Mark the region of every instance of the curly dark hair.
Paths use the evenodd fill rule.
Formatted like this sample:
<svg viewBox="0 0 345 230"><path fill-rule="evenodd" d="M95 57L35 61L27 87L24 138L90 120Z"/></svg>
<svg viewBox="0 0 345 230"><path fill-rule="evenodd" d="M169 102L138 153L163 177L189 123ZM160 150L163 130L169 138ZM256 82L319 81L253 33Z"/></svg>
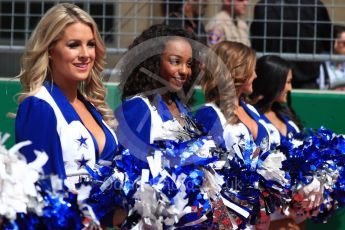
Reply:
<svg viewBox="0 0 345 230"><path fill-rule="evenodd" d="M193 54L192 75L184 86L184 92L187 93L190 89L199 72L199 66L200 64L195 57L199 54L193 44L191 44L191 40L198 41L194 34L190 33L182 28L178 28L160 24L156 24L143 31L133 42L129 47L126 55L130 52L130 55L124 57L125 62L121 71L120 86L120 90L122 90L122 100L132 96L153 91L165 86L153 76L159 76L160 70L160 58L161 54L164 50L166 42L177 37L184 38L191 45ZM147 57L149 57L142 61L137 59L144 52ZM153 95L146 95L152 103ZM148 41L151 39L156 39L151 42Z"/></svg>

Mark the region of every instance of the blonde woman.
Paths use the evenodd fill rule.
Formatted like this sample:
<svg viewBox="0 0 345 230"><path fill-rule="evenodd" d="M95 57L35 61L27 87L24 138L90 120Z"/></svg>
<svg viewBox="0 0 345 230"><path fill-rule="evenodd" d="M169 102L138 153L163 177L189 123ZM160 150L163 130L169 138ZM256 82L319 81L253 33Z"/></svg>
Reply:
<svg viewBox="0 0 345 230"><path fill-rule="evenodd" d="M235 143L240 144L252 139L258 147L263 151L267 151L269 148L268 134L264 123L260 118L259 114L254 107L244 102L243 97L252 93L252 83L256 76L255 70L256 60L256 55L254 50L238 42L223 41L212 47L212 51L218 56L218 60L214 58L207 59L206 67L213 66L212 71L206 71L203 79L201 85L204 91L207 104L197 111L196 117L215 138L219 143L230 150Z"/></svg>
<svg viewBox="0 0 345 230"><path fill-rule="evenodd" d="M250 151L253 155L249 158L254 161L262 153L267 152L270 148L269 141L269 137L265 122L261 119L259 114L253 106L246 104L243 98L252 93L252 85L253 81L256 77L255 69L256 63L256 55L254 50L240 42L222 41L211 48L217 59L212 55L208 55L205 64L205 74L201 83L207 104L200 108L196 113L196 118L198 122L202 124L207 132L211 135L218 145L229 151L228 159L233 157L237 154L234 147L237 146L243 151ZM270 219L264 215L260 220L260 225L256 224L256 229L266 229L269 222L264 223ZM255 220L250 223L255 223Z"/></svg>
<svg viewBox="0 0 345 230"><path fill-rule="evenodd" d="M105 47L94 21L88 14L75 5L65 3L54 6L46 12L33 32L27 44L25 52L22 58L22 69L19 76L22 87L22 92L19 98L19 108L17 113L15 126L16 142L30 140L32 144L21 150L30 163L35 157L33 150L45 151L50 158L44 168L45 174L56 174L60 177L66 179L66 185L72 189L88 175L83 165L87 164L91 167L99 160L112 160L117 146L117 140L112 128L116 124L112 112L105 101L106 90L101 80L100 75L103 69L105 60Z"/></svg>

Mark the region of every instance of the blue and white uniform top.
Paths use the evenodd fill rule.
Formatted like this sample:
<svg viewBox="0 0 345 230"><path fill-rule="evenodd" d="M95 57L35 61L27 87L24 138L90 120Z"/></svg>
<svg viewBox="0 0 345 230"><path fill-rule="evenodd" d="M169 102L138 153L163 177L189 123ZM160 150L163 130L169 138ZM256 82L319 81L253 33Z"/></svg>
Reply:
<svg viewBox="0 0 345 230"><path fill-rule="evenodd" d="M281 114L277 114L279 117L285 124L287 128L287 135L285 136L281 133L280 132L271 122L263 113L261 116L261 118L266 122L269 133L269 137L271 141L271 148L275 148L275 147L280 145L281 141L286 138L290 140L292 139L292 138L295 134L300 132L300 130L296 124L292 121L288 119L285 115Z"/></svg>
<svg viewBox="0 0 345 230"><path fill-rule="evenodd" d="M228 123L224 115L218 106L213 103L207 103L196 112L196 119L200 124L204 126L206 132L212 136L217 145L227 150L228 154L227 158L229 159L238 154L237 147L239 147L242 151L246 151L250 154L251 164L258 161L261 156L265 156L270 147L268 132L265 122L261 119L259 114L253 106L248 105L241 101L241 105L250 117L255 120L258 126L258 132L257 137L255 140L251 131L244 123L240 122L233 124ZM231 200L227 194L222 192L222 199L225 205L241 215L242 216L247 218L251 212L249 209L241 207L241 206ZM218 166L221 168L225 165L225 161L221 161ZM254 226L247 225L245 229L253 229ZM258 173L261 173L258 169Z"/></svg>
<svg viewBox="0 0 345 230"><path fill-rule="evenodd" d="M258 135L255 141L249 128L245 126L242 122L235 124L231 124L227 123L223 113L221 112L220 108L213 103L208 103L206 104L196 112L196 119L199 123L203 125L206 130L213 138L217 144L225 148L231 152L233 147L236 144L243 148L250 143L260 148L261 152L265 152L269 150L270 145L267 127L265 122L261 119L259 114L254 107L245 103L241 101L241 105L250 116L253 119L257 122L258 126Z"/></svg>
<svg viewBox="0 0 345 230"><path fill-rule="evenodd" d="M57 174L61 178L66 178L65 183L71 189L75 189L76 184L88 178L88 174L83 165L87 164L91 169L98 160L108 161L112 161L118 146L117 139L113 131L103 120L101 115L91 103L87 101L80 93L77 97L81 100L105 133L106 140L104 148L102 153L99 152L97 141L90 131L86 128L81 119L57 85L46 82L35 95L28 97L20 104L16 119L16 125L15 129L16 135L16 142L28 140L32 141L31 145L24 147L21 151L25 156L29 163L36 158L33 150L45 151L49 157L47 164L43 167L45 174Z"/></svg>
<svg viewBox="0 0 345 230"><path fill-rule="evenodd" d="M177 119L173 116L159 94L154 96L156 101L155 106L147 99L149 98L139 95L124 101L120 107L116 109L115 114L119 124L117 131L117 135L121 144L128 149L136 153L140 152L145 153L151 149L150 145L156 141L161 140L172 140L183 139L184 129ZM173 98L180 112L181 116L190 116L187 108L182 105L177 98Z"/></svg>

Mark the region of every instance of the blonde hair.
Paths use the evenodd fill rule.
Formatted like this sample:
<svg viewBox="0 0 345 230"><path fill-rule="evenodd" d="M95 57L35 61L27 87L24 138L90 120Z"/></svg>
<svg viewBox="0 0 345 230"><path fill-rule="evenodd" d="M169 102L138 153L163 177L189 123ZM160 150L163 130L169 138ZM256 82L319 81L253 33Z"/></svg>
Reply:
<svg viewBox="0 0 345 230"><path fill-rule="evenodd" d="M96 56L94 65L86 81L80 84L79 89L86 99L91 102L102 115L106 123L112 127L116 126L113 113L105 101L106 89L100 77L105 65L105 55L106 49L95 22L90 15L75 5L67 3L62 3L56 5L49 9L41 19L32 34L26 45L26 49L22 57L22 62L21 71L18 76L22 85L22 92L18 99L19 104L26 98L35 94L42 86L45 80L53 81L51 74L51 68L49 64L49 51L58 40L63 36L65 28L73 23L80 22L91 27L96 43Z"/></svg>
<svg viewBox="0 0 345 230"><path fill-rule="evenodd" d="M254 50L242 43L229 41L222 41L212 47L210 52L214 54L207 55L205 63L206 68L204 77L201 82L201 85L204 91L206 101L215 103L220 109L224 115L228 123L233 124L239 122L238 117L233 113L237 102L236 101L237 95L242 87L250 77L255 70L256 54Z"/></svg>

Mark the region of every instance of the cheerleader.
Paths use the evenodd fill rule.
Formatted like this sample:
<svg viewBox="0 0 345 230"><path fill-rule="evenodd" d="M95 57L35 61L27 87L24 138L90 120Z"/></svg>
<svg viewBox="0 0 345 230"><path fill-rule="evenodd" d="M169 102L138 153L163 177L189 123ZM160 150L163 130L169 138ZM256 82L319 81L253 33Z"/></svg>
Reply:
<svg viewBox="0 0 345 230"><path fill-rule="evenodd" d="M76 6L68 3L62 3L54 6L44 15L33 32L28 42L22 60L22 70L19 76L23 91L19 98L19 107L16 117L15 128L16 142L29 140L33 143L21 150L29 162L35 159L34 150L45 151L50 158L44 168L45 175L56 174L61 178L65 180L66 184L70 189L75 190L76 184L89 180L88 173L83 166L87 165L92 168L97 161L112 161L117 147L117 139L113 130L115 126L115 120L112 112L105 101L106 89L101 80L100 75L104 67L105 55L105 47L98 31L97 26L91 16Z"/></svg>
<svg viewBox="0 0 345 230"><path fill-rule="evenodd" d="M205 75L201 82L207 103L197 111L196 116L197 121L201 123L209 134L216 140L217 144L228 151L227 159L231 159L238 156L238 150L242 151L242 153L248 157L243 160L243 165L248 165L247 170L237 177L242 182L241 176L250 171L253 175L262 174L268 180L272 180L278 183L287 182L284 177L284 173L277 167L276 177L264 170L262 171L254 166L259 159L263 161L269 156L270 143L268 130L265 123L255 108L245 102L244 98L248 95L252 93L252 83L256 77L255 69L256 61L256 55L254 50L240 43L236 42L225 41L217 44L211 48L215 56L210 53L205 64ZM252 194L250 203L255 207L251 210L251 214L258 215L260 203L258 196L254 199ZM269 223L266 215L263 215L257 223L256 228L260 229L267 228ZM252 189L251 185L258 181L253 180L251 184L248 180L248 189ZM261 188L254 186L253 193L258 192ZM226 165L231 172L233 166ZM225 198L223 189L223 194L224 202L229 202ZM250 223L255 225L255 217ZM236 213L245 218L243 213ZM280 162L284 159L279 155ZM238 193L244 192L239 189ZM231 194L233 190L229 189Z"/></svg>
<svg viewBox="0 0 345 230"><path fill-rule="evenodd" d="M293 142L293 136L301 132L302 126L294 112L288 103L288 97L292 89L292 71L288 62L280 57L272 55L266 55L268 56L263 56L258 59L256 68L257 78L253 83L253 92L250 96L255 107L260 113L262 118L267 124L272 142L272 149L279 146L282 142L287 141ZM271 229L283 228L288 228L292 227L296 229L304 229L303 215L297 216L294 218L275 212L271 217ZM300 191L305 196L304 207L309 207L312 209L318 207L321 201L321 192L317 193L316 191L321 191L320 182L315 178L311 184ZM308 194L309 192L314 198L310 197L307 200Z"/></svg>
<svg viewBox="0 0 345 230"><path fill-rule="evenodd" d="M140 189L130 189L136 198L129 213L136 214L130 216L125 225L130 227L146 225L154 227L160 226L169 228L192 226L196 228L208 228L212 219L212 212L210 198L218 191L214 190L209 192L210 178L215 178L208 169L208 160L213 159L208 148L213 141L202 138L202 133L194 121L187 105L192 95L190 90L199 72L198 69L200 65L197 59L198 52L193 49L199 45L194 35L181 28L170 27L165 25L154 25L143 31L133 42L124 57L120 62L121 76L120 88L122 92L123 103L116 109L115 114L119 124L117 131L119 142L126 150L120 158L121 164L126 166L123 170L129 175L131 183L139 184ZM167 204L166 199L171 200Z"/></svg>
<svg viewBox="0 0 345 230"><path fill-rule="evenodd" d="M218 142L218 144L222 145L228 149L232 149L233 144L239 143L243 147L249 141L253 141L258 148L262 151L267 151L269 148L269 143L268 132L262 119L254 107L246 103L243 99L252 92L252 83L256 77L255 69L256 59L256 55L254 50L246 46L236 42L222 42L212 48L213 52L217 55L218 58L211 58L207 60L211 63L206 63L206 67L211 69L205 72L205 76L200 83L204 91L207 104L197 111L196 118Z"/></svg>

